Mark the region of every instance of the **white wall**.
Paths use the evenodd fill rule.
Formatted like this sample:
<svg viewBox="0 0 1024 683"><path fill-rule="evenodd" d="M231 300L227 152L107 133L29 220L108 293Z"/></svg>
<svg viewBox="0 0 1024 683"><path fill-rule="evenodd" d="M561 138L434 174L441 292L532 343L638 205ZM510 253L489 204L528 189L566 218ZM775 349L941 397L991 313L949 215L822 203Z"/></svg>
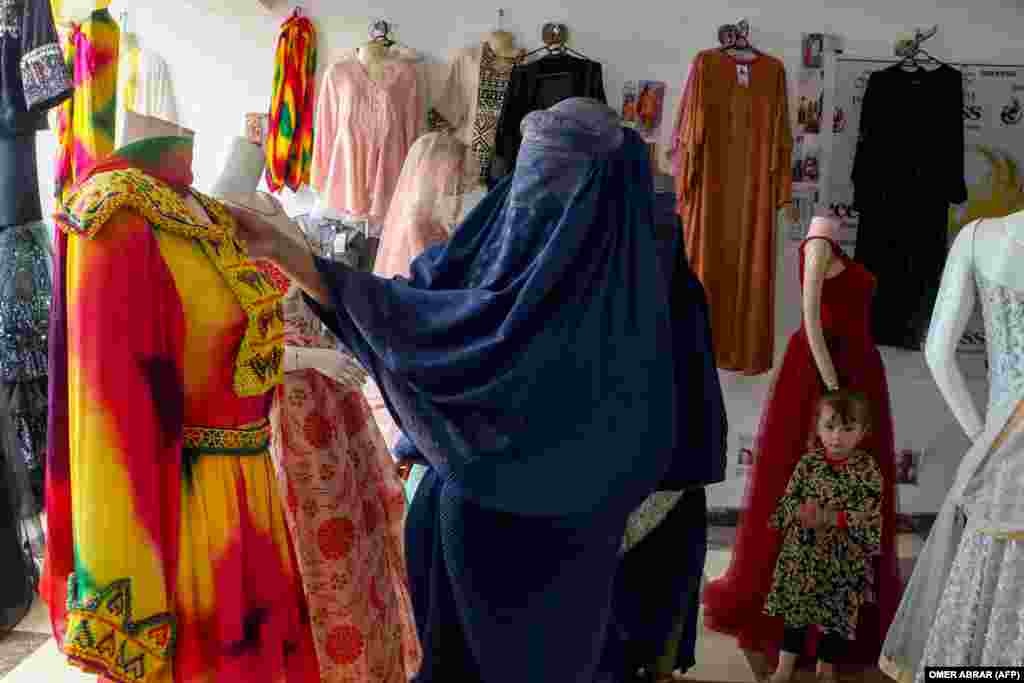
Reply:
<svg viewBox="0 0 1024 683"><path fill-rule="evenodd" d="M939 24L939 34L927 45L935 56L963 61L1024 64L1024 0L862 0L858 2L789 0L690 2L595 2L591 0L520 0L505 6L505 29L515 32L521 45L532 49L540 44L540 26L550 20L568 24L572 47L603 63L606 89L613 106L618 106L623 81L640 78L668 82L666 119L671 123L689 62L699 50L714 45L717 26L746 16L751 23L754 44L786 61L792 75L798 67L801 31L825 31L843 36L847 55L889 57L896 34L919 26ZM215 180L230 138L242 133L245 112L265 111L269 103L276 29L290 8L284 1L271 13L254 0L115 0L110 8L116 19L123 8L130 12L131 28L139 34L144 46L163 55L171 67L183 124L196 131L195 185L204 190ZM439 61L452 48L474 44L495 25L498 4L483 4L469 0L396 1L305 0L306 13L318 23L321 69L343 51L365 41L368 21L379 16L395 23L398 40ZM898 446L905 442L932 449L933 464L924 468L922 486L901 492L901 509L910 512L936 511L966 443L926 372L921 354L885 353L896 420ZM755 431L771 374L758 378L724 377L733 434ZM777 307L778 355L800 318L794 246L780 238ZM39 152L44 199L52 195L53 133L40 134ZM712 505L734 507L741 501L743 481L731 481L712 488ZM893 112L893 115L927 116L927 112ZM979 399L984 393L984 382L978 382Z"/></svg>

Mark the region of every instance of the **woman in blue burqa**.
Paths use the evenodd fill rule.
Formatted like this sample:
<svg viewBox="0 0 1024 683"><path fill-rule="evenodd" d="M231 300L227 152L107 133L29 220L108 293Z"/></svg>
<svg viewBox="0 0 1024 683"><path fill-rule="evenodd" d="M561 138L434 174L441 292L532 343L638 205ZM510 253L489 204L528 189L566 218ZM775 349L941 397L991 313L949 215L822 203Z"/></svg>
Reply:
<svg viewBox="0 0 1024 683"><path fill-rule="evenodd" d="M592 100L574 98L526 116L515 172L500 182L461 224L448 242L431 247L412 263L410 278L384 279L314 257L295 227L236 206L234 212L251 257L274 259L305 291L312 307L373 376L402 434L399 453L430 465L407 512L406 547L413 603L425 661L416 681L601 683L623 680L624 663L612 623L613 584L628 516L649 494L673 476L687 478L686 435L679 426L706 409L703 395L676 390L688 359L673 344L670 286L660 261L653 223L653 186L647 148L636 133L622 127L614 111Z"/></svg>

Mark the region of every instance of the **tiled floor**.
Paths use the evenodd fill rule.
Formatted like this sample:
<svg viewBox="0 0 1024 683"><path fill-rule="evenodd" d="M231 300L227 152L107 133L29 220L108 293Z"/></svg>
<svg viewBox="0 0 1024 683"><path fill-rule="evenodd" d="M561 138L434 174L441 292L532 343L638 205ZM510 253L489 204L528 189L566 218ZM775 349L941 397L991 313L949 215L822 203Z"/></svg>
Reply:
<svg viewBox="0 0 1024 683"><path fill-rule="evenodd" d="M50 636L48 617L39 601L11 637L0 641L0 665L22 652L27 655L18 665L0 678L0 683L95 683L95 678L78 672L66 666ZM685 677L702 681L751 682L755 679L744 655L736 647L732 639L700 628L696 666ZM712 529L711 544L705 567L706 579L712 579L721 575L727 567L731 551L729 545L732 535L729 529ZM899 555L901 559L909 560L916 556L923 541L917 536L903 535L900 539Z"/></svg>

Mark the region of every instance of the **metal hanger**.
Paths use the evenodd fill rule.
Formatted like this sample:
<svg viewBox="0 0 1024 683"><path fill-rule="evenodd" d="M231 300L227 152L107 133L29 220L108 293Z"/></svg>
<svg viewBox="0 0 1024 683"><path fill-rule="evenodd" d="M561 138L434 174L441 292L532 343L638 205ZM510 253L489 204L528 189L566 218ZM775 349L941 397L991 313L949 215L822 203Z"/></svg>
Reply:
<svg viewBox="0 0 1024 683"><path fill-rule="evenodd" d="M568 39L568 28L565 24L547 23L542 28L542 38L544 45L525 54L518 60L522 63L531 56L539 53L546 52L540 59L544 59L568 54L587 61L596 61L577 51L565 45Z"/></svg>
<svg viewBox="0 0 1024 683"><path fill-rule="evenodd" d="M718 38L720 45L720 50L724 52L741 53L743 52L754 55L759 55L763 54L757 48L753 46L749 39L750 25L747 19L744 18L734 24L724 24L718 28Z"/></svg>
<svg viewBox="0 0 1024 683"><path fill-rule="evenodd" d="M916 69L923 69L920 58L923 54L926 59L938 65L951 66L944 61L937 58L921 47L922 43L931 38L937 33L938 26L934 25L930 30L915 29L914 38L908 42L897 42L894 52L903 59L895 66L903 70L910 70L906 67L912 67Z"/></svg>

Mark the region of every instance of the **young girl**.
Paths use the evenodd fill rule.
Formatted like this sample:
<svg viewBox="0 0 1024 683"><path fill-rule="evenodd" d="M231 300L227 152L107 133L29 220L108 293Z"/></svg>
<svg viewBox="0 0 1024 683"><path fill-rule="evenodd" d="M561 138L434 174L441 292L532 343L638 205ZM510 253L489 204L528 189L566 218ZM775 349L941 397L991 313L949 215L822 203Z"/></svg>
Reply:
<svg viewBox="0 0 1024 683"><path fill-rule="evenodd" d="M871 598L870 558L880 547L882 478L872 456L857 448L870 429L870 405L864 396L842 390L825 394L818 404L816 430L822 447L801 458L770 521L771 526L783 531L783 543L776 565L772 589L766 601L765 613L785 619L785 629L777 669L771 683L782 683L790 679L804 646L807 628L813 624L823 631L817 650L817 675L824 681L835 681L835 663L844 651L844 641L854 640L860 607Z"/></svg>

